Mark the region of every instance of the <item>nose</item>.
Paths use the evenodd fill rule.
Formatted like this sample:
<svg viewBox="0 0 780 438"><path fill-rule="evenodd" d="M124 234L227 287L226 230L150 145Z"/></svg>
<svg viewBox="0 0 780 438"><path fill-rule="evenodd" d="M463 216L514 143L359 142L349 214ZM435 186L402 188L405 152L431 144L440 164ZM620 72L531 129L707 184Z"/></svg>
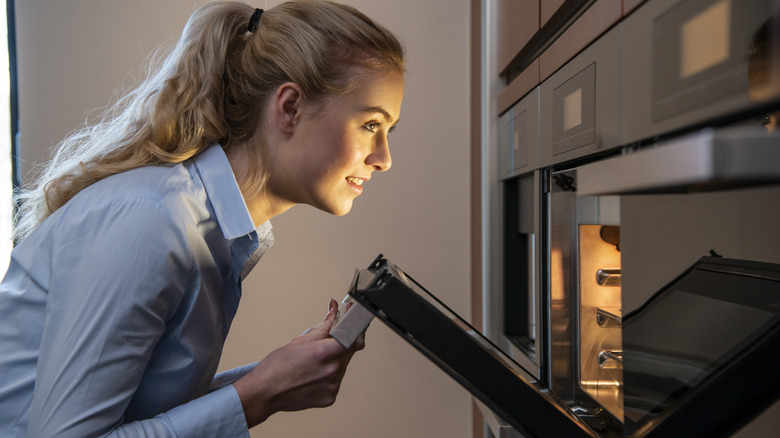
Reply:
<svg viewBox="0 0 780 438"><path fill-rule="evenodd" d="M382 172L387 170L391 167L392 163L391 155L389 149L389 143L386 136L382 136L382 138L377 141L373 150L366 159L366 163L374 168L374 170Z"/></svg>

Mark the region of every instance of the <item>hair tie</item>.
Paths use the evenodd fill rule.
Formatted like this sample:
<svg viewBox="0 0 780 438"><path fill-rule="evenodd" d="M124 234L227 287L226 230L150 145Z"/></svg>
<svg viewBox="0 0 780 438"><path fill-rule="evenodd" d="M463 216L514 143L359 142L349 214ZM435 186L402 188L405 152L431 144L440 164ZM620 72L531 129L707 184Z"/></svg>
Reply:
<svg viewBox="0 0 780 438"><path fill-rule="evenodd" d="M260 19L263 12L263 9L255 9L255 10L250 19L249 22L247 31L251 33L255 32L259 26Z"/></svg>

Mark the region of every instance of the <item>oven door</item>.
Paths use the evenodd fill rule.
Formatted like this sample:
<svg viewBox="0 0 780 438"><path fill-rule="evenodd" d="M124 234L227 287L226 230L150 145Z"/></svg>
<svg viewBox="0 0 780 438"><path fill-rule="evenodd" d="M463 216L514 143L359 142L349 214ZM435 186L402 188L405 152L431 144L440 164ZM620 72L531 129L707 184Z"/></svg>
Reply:
<svg viewBox="0 0 780 438"><path fill-rule="evenodd" d="M780 269L774 264L728 259L717 256L708 256L701 259L638 308L623 317L623 363L625 430L627 436L729 436L780 396L780 375L776 371L780 364Z"/></svg>
<svg viewBox="0 0 780 438"><path fill-rule="evenodd" d="M686 368L698 366L698 373L691 372L694 378L681 378L684 391L666 384L664 394L638 397L631 391L626 407L631 409L627 436L667 436L670 431L686 431L687 436L717 436L750 419L780 395L780 375L774 372L780 365L780 265L705 257L656 294L642 307L624 318L623 323L628 339L624 345L624 357L636 372L627 375L627 382L642 392L642 381L664 378L646 373L648 363L671 361ZM349 293L358 305L373 314L468 390L480 401L523 435L530 437L616 436L614 430L597 431L591 428L562 401L480 333L396 265L380 255L367 268L356 272ZM682 337L678 330L670 334L669 329L679 329L695 339L687 343L715 346L701 355L705 360L688 363L675 344L667 349L675 354L666 358L653 342L671 336ZM680 305L681 300L705 301L726 327L718 331L717 324L703 324L702 319L691 318ZM732 397L736 390L742 397Z"/></svg>

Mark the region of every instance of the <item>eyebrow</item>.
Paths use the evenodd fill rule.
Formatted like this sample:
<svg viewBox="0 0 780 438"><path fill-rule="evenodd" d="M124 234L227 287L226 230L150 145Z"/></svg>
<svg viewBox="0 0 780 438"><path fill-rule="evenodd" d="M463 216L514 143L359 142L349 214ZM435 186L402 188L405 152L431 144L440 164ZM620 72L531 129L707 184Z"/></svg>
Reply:
<svg viewBox="0 0 780 438"><path fill-rule="evenodd" d="M377 106L373 106L371 107L366 107L361 110L361 112L368 113L376 113L380 114L384 117L386 121L390 122L392 121L392 117L386 110L381 107ZM396 123L399 121L397 120L394 122Z"/></svg>

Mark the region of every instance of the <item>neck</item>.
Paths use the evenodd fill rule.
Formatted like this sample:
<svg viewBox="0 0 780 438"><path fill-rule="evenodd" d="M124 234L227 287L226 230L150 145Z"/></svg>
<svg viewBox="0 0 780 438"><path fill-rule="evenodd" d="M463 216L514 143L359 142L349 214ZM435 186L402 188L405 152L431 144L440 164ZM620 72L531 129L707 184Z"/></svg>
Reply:
<svg viewBox="0 0 780 438"><path fill-rule="evenodd" d="M227 157L236 180L239 184L239 186L255 226L259 226L274 217L290 209L294 204L274 197L267 189L265 184L258 190L247 186L247 181L251 181L250 174L253 160L248 159L244 145L233 145L227 152Z"/></svg>
<svg viewBox="0 0 780 438"><path fill-rule="evenodd" d="M250 199L244 196L246 203L253 221L256 227L264 223L274 217L290 209L294 205L288 203L274 202L268 198L264 189L261 194Z"/></svg>

